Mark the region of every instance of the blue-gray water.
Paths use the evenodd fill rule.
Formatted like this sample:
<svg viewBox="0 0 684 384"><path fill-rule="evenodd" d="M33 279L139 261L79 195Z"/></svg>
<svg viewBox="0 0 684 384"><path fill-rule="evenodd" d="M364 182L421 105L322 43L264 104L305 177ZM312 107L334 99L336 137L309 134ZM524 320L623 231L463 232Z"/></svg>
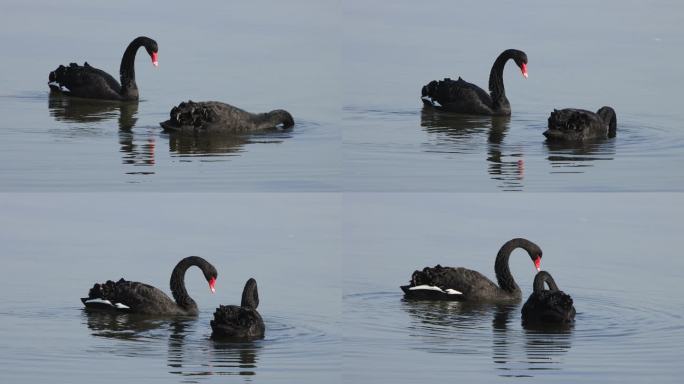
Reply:
<svg viewBox="0 0 684 384"><path fill-rule="evenodd" d="M683 264L679 256L684 182L684 113L680 107L683 7L678 1L496 1L365 2L361 1L141 2L126 0L103 4L72 0L59 2L6 0L0 14L0 246L0 382L351 382L500 381L543 382L676 382L683 373L679 359L684 341L682 299L677 295ZM574 299L578 313L576 326L554 333L521 328L519 306L470 306L402 301L399 288L415 269L438 263L473 268L493 278L493 256L504 241L516 236L529 237L544 248L543 266ZM94 282L122 277L150 283L166 291L170 271L180 258L195 254L210 259L219 268L218 293L211 296L200 274L188 272L188 284L202 311L197 319L153 319L86 315L78 300ZM135 62L141 102L130 104L90 102L48 97L47 74L59 65L87 61L117 77L121 54L130 40L143 34L158 41L160 68L154 69L142 51ZM513 112L510 118L441 115L421 111L420 88L430 80L458 76L485 88L493 59L505 48L520 48L529 54L528 80L509 62L504 77ZM297 124L292 129L241 136L179 138L163 133L159 126L174 105L187 100L220 100L256 113L281 108L291 111ZM614 107L618 116L618 137L590 144L555 147L541 136L552 108L575 107L595 110L604 104ZM244 344L215 343L209 340L211 312L220 304L237 304L246 278L258 279L266 339ZM511 267L526 297L533 282L532 264L514 254Z"/></svg>

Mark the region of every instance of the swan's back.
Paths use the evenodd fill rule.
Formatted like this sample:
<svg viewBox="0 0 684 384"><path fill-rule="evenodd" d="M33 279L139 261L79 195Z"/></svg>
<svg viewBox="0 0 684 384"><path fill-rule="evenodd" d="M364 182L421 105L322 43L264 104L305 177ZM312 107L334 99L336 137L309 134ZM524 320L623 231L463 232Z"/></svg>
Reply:
<svg viewBox="0 0 684 384"><path fill-rule="evenodd" d="M110 309L116 311L133 312L147 314L196 314L196 306L184 310L177 305L171 298L162 291L155 287L148 284L124 280L123 278L115 282L110 280L104 283L97 283L91 288L87 297L81 299L86 308L91 309Z"/></svg>
<svg viewBox="0 0 684 384"><path fill-rule="evenodd" d="M520 300L520 291L510 293L504 291L484 275L476 271L460 267L444 267L439 264L434 267L427 267L413 272L410 285L401 287L407 298L469 301L512 300Z"/></svg>
<svg viewBox="0 0 684 384"><path fill-rule="evenodd" d="M292 116L285 110L275 110L267 113L253 114L231 105L217 101L197 102L189 101L181 103L170 111L170 119L159 124L167 131L186 134L213 133L225 132L236 133L249 132L274 128L279 125L290 127L295 124Z"/></svg>
<svg viewBox="0 0 684 384"><path fill-rule="evenodd" d="M214 314L214 318L210 323L212 330L212 338L217 339L253 339L264 338L265 326L262 318L255 308L230 305L225 306L221 305L216 310Z"/></svg>
<svg viewBox="0 0 684 384"><path fill-rule="evenodd" d="M579 141L614 137L616 133L616 120L614 110L609 107L603 107L596 113L583 109L569 108L558 110L554 109L548 119L548 129L544 133L548 140Z"/></svg>
<svg viewBox="0 0 684 384"><path fill-rule="evenodd" d="M490 95L482 89L476 85L465 81L459 77L459 79L455 81L446 77L444 80L432 81L422 88L422 97L425 105L434 107L448 111L458 113L463 113L484 114L488 115L493 113L492 106L492 101ZM435 105L436 101L440 105Z"/></svg>
<svg viewBox="0 0 684 384"><path fill-rule="evenodd" d="M51 90L59 92L76 97L117 100L122 99L121 93L121 86L116 79L107 73L91 66L86 62L82 67L73 62L68 66L61 65L54 71L49 73L49 83Z"/></svg>

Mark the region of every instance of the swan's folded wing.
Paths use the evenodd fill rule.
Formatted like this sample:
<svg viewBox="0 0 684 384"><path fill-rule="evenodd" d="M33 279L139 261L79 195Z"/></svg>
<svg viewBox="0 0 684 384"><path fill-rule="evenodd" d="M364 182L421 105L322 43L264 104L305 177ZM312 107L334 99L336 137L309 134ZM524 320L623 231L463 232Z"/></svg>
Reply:
<svg viewBox="0 0 684 384"><path fill-rule="evenodd" d="M92 95L96 91L105 96L116 99L118 98L121 87L117 80L107 73L91 66L78 66L73 63L69 67L60 66L55 72L54 81L62 87L64 87L74 96Z"/></svg>

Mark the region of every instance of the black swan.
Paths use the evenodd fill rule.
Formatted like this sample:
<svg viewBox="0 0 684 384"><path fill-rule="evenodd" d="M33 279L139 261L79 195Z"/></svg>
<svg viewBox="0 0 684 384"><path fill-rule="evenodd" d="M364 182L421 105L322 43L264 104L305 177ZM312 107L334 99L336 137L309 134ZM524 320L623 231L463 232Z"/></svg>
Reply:
<svg viewBox="0 0 684 384"><path fill-rule="evenodd" d="M516 238L507 242L500 248L495 261L495 270L499 287L479 272L460 267L456 268L438 265L433 268L427 267L420 271L414 271L409 285L401 286L406 298L411 299L445 300L468 301L475 302L479 301L498 302L517 301L521 299L521 291L510 272L509 265L509 258L513 250L520 248L526 250L533 261L536 269L540 271L540 264L542 256L542 250L534 242L521 238Z"/></svg>
<svg viewBox="0 0 684 384"><path fill-rule="evenodd" d="M247 282L243 290L241 304L240 306L230 305L226 306L222 305L214 311L214 319L210 323L212 330L212 339L227 339L242 340L259 339L264 337L265 330L265 326L262 318L257 311L259 300L256 279L250 278Z"/></svg>
<svg viewBox="0 0 684 384"><path fill-rule="evenodd" d="M173 269L170 280L170 286L175 302L162 291L150 285L138 282L127 281L122 278L116 282L110 280L102 284L97 283L91 288L87 298L80 298L87 309L100 309L156 315L198 315L198 308L195 302L188 294L185 287L184 279L186 270L192 266L196 266L200 268L209 284L211 292L215 293L215 283L217 276L217 272L214 266L201 257L195 256L183 258Z"/></svg>
<svg viewBox="0 0 684 384"><path fill-rule="evenodd" d="M54 71L49 74L49 86L52 91L75 97L110 100L138 100L139 96L137 85L135 79L134 63L136 54L139 47L144 46L147 52L151 57L154 67L158 66L158 60L157 56L158 46L156 42L150 38L141 36L135 39L127 46L122 58L120 68L120 85L110 74L91 66L86 61L82 67L72 62L68 67L61 65Z"/></svg>
<svg viewBox="0 0 684 384"><path fill-rule="evenodd" d="M576 311L573 305L573 301L571 297L559 289L552 277L547 271L539 271L535 277L533 285L534 290L525 303L522 309L522 318L524 323L534 323L538 324L547 323L559 323L561 324L574 322ZM549 286L549 290L544 289L545 282Z"/></svg>
<svg viewBox="0 0 684 384"><path fill-rule="evenodd" d="M504 66L509 59L513 59L516 64L521 70L523 76L527 79L527 55L521 50L509 49L502 52L495 61L491 69L489 80L490 95L479 87L465 81L459 77L457 81L446 78L440 81L432 81L422 88L422 99L425 107L433 107L440 110L459 113L483 115L511 115L510 104L505 94L503 79Z"/></svg>
<svg viewBox="0 0 684 384"><path fill-rule="evenodd" d="M214 101L202 102L194 102L190 100L172 108L169 120L160 123L164 130L182 134L222 133L235 133L250 132L275 128L280 125L287 129L295 124L290 112L280 109L258 114L253 114L228 104Z"/></svg>
<svg viewBox="0 0 684 384"><path fill-rule="evenodd" d="M543 133L549 141L581 141L586 140L611 138L616 136L616 114L613 108L604 106L595 113L581 109L568 109L554 110L550 115L548 119L548 129Z"/></svg>

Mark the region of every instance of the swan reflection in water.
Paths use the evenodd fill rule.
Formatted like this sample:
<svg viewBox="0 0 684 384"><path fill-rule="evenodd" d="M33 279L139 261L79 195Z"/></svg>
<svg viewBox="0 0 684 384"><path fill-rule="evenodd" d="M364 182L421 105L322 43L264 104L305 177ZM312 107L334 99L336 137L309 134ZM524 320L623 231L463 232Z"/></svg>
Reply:
<svg viewBox="0 0 684 384"><path fill-rule="evenodd" d="M616 153L615 138L599 139L581 142L563 142L545 141L545 146L548 151L548 155L547 160L550 162L553 169L551 173L583 173L583 168L592 167L596 161L609 160L613 160Z"/></svg>
<svg viewBox="0 0 684 384"><path fill-rule="evenodd" d="M502 371L499 375L507 377L518 377L533 376L541 370L562 370L563 357L571 347L573 326L537 328L524 328L516 326L521 324L519 304L484 304L459 302L402 300L402 307L410 316L411 322L409 326L411 336L421 338L418 349L431 353L482 354L487 353L481 340L486 339L487 330L490 326L492 330L491 354L495 369Z"/></svg>
<svg viewBox="0 0 684 384"><path fill-rule="evenodd" d="M536 372L547 370L562 370L563 357L571 347L573 324L562 325L522 326L522 330L512 327L512 324L521 324L520 309L519 305L504 305L497 308L492 321L493 333L493 361L497 369L503 371L500 375L506 377L531 377ZM520 353L519 339L522 332L524 354Z"/></svg>
<svg viewBox="0 0 684 384"><path fill-rule="evenodd" d="M140 341L152 342L167 340L167 364L170 374L196 378L211 376L232 375L250 377L256 374L259 353L262 346L260 342L249 342L239 343L217 342L209 339L210 331L208 322L204 324L196 318L182 317L174 319L154 317L130 313L118 313L84 310L83 314L87 326L93 336L106 338L125 342L110 345L103 351L129 357L145 357L156 358L158 350L148 344L141 344Z"/></svg>
<svg viewBox="0 0 684 384"><path fill-rule="evenodd" d="M506 148L503 143L510 124L510 116L478 116L439 112L429 108L423 108L421 114L421 126L430 134L434 135L436 139L429 150L435 152L458 153L476 153L482 142L482 138L486 136L488 173L491 179L497 181L501 190L523 190L524 166L522 149L514 149Z"/></svg>
<svg viewBox="0 0 684 384"><path fill-rule="evenodd" d="M58 93L50 92L48 100L49 113L56 121L74 124L77 131L70 133L74 135L81 135L84 129L90 129L93 124L103 123L116 119L119 127L119 143L122 156L122 163L126 165L141 166L151 166L155 164L155 136L148 133L134 133L132 129L136 124L138 119L138 101L125 102L75 98L62 96ZM151 174L155 172L143 171L137 172L127 172L127 174Z"/></svg>
<svg viewBox="0 0 684 384"><path fill-rule="evenodd" d="M138 101L129 102L109 101L66 97L54 92L50 92L48 99L48 104L50 115L57 121L72 123L94 123L103 122L117 118L119 128L123 130L129 130L133 128L137 121Z"/></svg>
<svg viewBox="0 0 684 384"><path fill-rule="evenodd" d="M244 146L248 144L261 143L279 144L291 136L291 129L274 129L261 132L244 134L224 133L215 133L192 135L194 134L186 134L168 133L170 152L181 157L191 157L203 155L214 156L234 156L244 152Z"/></svg>

